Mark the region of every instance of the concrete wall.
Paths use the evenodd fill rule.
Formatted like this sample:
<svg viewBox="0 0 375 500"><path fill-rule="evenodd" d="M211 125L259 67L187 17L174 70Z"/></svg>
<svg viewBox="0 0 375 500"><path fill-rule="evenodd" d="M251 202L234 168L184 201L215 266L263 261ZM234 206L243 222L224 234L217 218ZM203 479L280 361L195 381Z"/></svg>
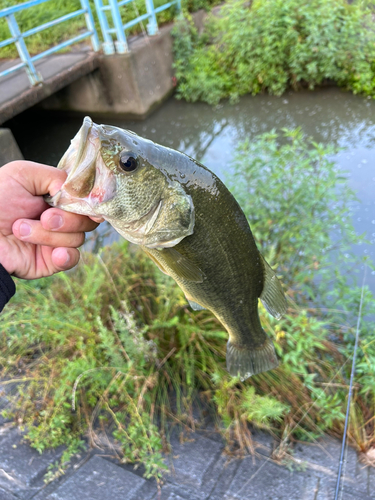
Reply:
<svg viewBox="0 0 375 500"><path fill-rule="evenodd" d="M23 159L23 156L16 142L10 129L4 128L0 128L0 167L11 161Z"/></svg>
<svg viewBox="0 0 375 500"><path fill-rule="evenodd" d="M172 49L173 41L170 34L173 24L159 28L159 33L153 37L140 35L129 40L129 53L110 56L100 55L98 67L93 72L82 77L43 101L40 105L45 109L65 110L89 113L115 115L122 115L129 118L144 118L173 93L174 88L173 75L173 54ZM202 10L192 16L198 30L202 29L207 13ZM218 11L219 7L212 11Z"/></svg>
<svg viewBox="0 0 375 500"><path fill-rule="evenodd" d="M152 37L139 37L130 43L130 53L110 56L99 55L99 67L91 73L79 79L42 102L42 107L46 109L54 109L114 115L120 114L129 117L143 118L172 93L174 88L172 62L172 40L170 33L172 25L162 28L158 34Z"/></svg>

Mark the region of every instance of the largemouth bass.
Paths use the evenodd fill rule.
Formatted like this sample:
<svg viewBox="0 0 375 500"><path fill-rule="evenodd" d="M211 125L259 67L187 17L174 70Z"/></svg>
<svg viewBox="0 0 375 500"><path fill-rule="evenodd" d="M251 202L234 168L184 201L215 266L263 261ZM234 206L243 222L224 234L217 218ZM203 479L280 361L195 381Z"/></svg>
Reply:
<svg viewBox="0 0 375 500"><path fill-rule="evenodd" d="M140 245L161 271L173 278L183 291L193 309L209 309L220 321L229 333L226 358L229 374L243 378L277 367L278 363L273 344L262 328L258 313L259 297L268 311L278 319L286 310L287 304L280 282L257 248L247 220L236 200L221 181L203 165L186 155L143 138L130 131L107 125L98 125L86 116L82 126L57 167L67 172L68 176L60 191L48 200L50 204L68 211L95 217L103 217L128 241Z"/></svg>

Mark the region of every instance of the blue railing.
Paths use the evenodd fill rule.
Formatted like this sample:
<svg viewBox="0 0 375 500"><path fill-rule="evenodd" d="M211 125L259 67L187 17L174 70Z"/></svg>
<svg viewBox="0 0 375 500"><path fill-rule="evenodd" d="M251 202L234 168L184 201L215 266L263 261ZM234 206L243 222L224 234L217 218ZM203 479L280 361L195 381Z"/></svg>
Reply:
<svg viewBox="0 0 375 500"><path fill-rule="evenodd" d="M88 0L80 0L82 8L39 26L22 33L20 30L14 14L22 10L44 3L49 0L32 0L25 3L6 8L0 11L0 18L6 18L12 38L0 41L0 48L15 43L22 62L11 67L0 73L0 77L8 75L20 69L25 68L29 79L33 86L42 82L43 78L34 66L34 62L73 44L81 41L86 38L90 37L94 51L100 50L100 45L97 33L95 28L94 21ZM68 20L84 14L88 30L41 53L31 57L29 53L24 39L29 36Z"/></svg>
<svg viewBox="0 0 375 500"><path fill-rule="evenodd" d="M43 80L43 76L35 69L34 62L82 40L90 37L94 51L99 51L102 47L104 54L124 53L128 51L128 45L125 31L137 24L147 20L147 31L149 35L155 35L158 31L156 14L175 5L179 12L181 8L181 0L173 0L156 8L154 6L153 0L145 0L147 12L124 24L122 21L120 8L135 0L108 0L109 4L104 4L102 0L94 0L104 42L100 43L95 27L93 16L89 4L89 0L80 0L82 8L22 33L16 21L15 14L23 10L43 3L50 0L31 0L27 2L0 10L0 18L6 18L12 38L0 41L0 48L15 43L22 62L0 72L0 77L5 76L24 68L32 85L40 84ZM80 34L34 56L30 56L25 42L25 38L38 32L74 18L81 15L85 16L87 31ZM108 23L107 12L110 18Z"/></svg>
<svg viewBox="0 0 375 500"><path fill-rule="evenodd" d="M102 0L94 0L104 41L102 45L104 54L123 53L128 52L128 45L126 35L126 30L137 24L147 20L147 31L150 36L155 35L158 31L158 27L156 14L174 5L179 12L181 9L181 0L173 0L156 8L154 6L153 0L145 0L147 12L124 24L122 20L120 8L125 5L130 3L134 0L108 0L109 4L104 4ZM107 12L111 14L113 28L109 27ZM112 38L116 38L115 42Z"/></svg>

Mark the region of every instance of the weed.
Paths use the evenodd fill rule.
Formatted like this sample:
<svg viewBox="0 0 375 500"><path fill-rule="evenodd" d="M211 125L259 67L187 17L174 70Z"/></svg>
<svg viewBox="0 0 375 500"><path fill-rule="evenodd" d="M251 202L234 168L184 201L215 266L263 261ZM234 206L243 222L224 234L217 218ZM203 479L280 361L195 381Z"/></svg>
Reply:
<svg viewBox="0 0 375 500"><path fill-rule="evenodd" d="M49 473L48 480L63 472L70 455L78 451L85 435L94 446L102 446L101 432L107 433L107 443L121 460L144 465L146 475L160 479L165 469L161 451L166 450L170 423L178 424L186 431L200 424L194 407L209 408L231 454L253 450L250 423L280 437L284 446L275 453L281 460L292 439L314 440L326 432L338 437L342 434L359 294L352 272L353 258L348 258L348 268L336 257L355 239L348 206L353 198L342 174L327 157L334 151L308 140L299 130L285 130L282 135L264 134L252 143L247 141L239 146L234 162L235 174L232 189L248 217L260 248L287 284L290 306L284 318L277 323L259 304L260 318L266 332L272 337L281 360L279 368L253 377L244 382L229 376L225 368L225 348L228 335L209 311L191 311L182 292L170 278L161 273L141 251L125 242L114 244L97 254L84 253L80 264L72 271L31 282L17 281L17 293L0 317L0 377L17 383L17 393L9 396L13 405L12 415L26 430L30 444L41 452L46 448L67 445L62 461ZM361 341L349 430L350 442L365 453L375 445L374 423L375 388L372 374L375 366L375 346L372 322L362 321ZM366 290L364 315L375 314L375 298Z"/></svg>
<svg viewBox="0 0 375 500"><path fill-rule="evenodd" d="M203 35L198 37L188 28L173 31L176 38L175 59L179 86L177 95L189 101L202 100L214 105L224 98L237 100L239 96L249 93L254 95L263 91L280 96L289 86L296 90L305 87L311 89L328 82L334 82L339 86L357 93L375 96L374 76L375 34L373 30L372 7L360 2L349 3L345 0L314 0L307 2L300 0L255 0L249 3L242 0L231 0L220 10L220 16L210 17ZM184 50L190 35L191 48L188 53ZM179 42L180 38L184 40L184 45Z"/></svg>

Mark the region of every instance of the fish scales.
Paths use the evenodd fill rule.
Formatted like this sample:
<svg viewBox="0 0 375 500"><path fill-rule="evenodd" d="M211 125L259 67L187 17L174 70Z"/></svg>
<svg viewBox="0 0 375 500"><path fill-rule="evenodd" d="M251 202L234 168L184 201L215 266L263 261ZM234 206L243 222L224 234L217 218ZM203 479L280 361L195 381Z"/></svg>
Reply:
<svg viewBox="0 0 375 500"><path fill-rule="evenodd" d="M84 124L59 164L69 174L60 192L48 201L53 205L74 212L103 217L126 239L140 245L161 270L172 277L184 292L192 307L209 309L219 319L228 332L227 367L229 372L244 379L256 373L274 368L278 363L272 342L262 329L258 312L258 298L262 300L268 311L278 318L286 311L286 301L279 281L258 250L246 218L236 200L221 181L208 169L187 155L156 144L131 132L109 126L96 125L89 118L85 118Z"/></svg>
<svg viewBox="0 0 375 500"><path fill-rule="evenodd" d="M163 266L179 285L189 299L212 311L223 324L231 335L239 344L257 347L264 344L265 337L260 325L258 313L258 298L261 294L264 282L262 262L247 221L235 199L231 196L226 204L220 202L220 198L227 195L227 189L213 174L209 185L186 186L186 190L193 198L196 211L194 233L176 245L175 249L200 268L204 275L203 283L198 283L183 279L170 268L163 257L163 252L158 250L148 250ZM205 168L198 165L194 167ZM216 229L220 226L220 232Z"/></svg>

